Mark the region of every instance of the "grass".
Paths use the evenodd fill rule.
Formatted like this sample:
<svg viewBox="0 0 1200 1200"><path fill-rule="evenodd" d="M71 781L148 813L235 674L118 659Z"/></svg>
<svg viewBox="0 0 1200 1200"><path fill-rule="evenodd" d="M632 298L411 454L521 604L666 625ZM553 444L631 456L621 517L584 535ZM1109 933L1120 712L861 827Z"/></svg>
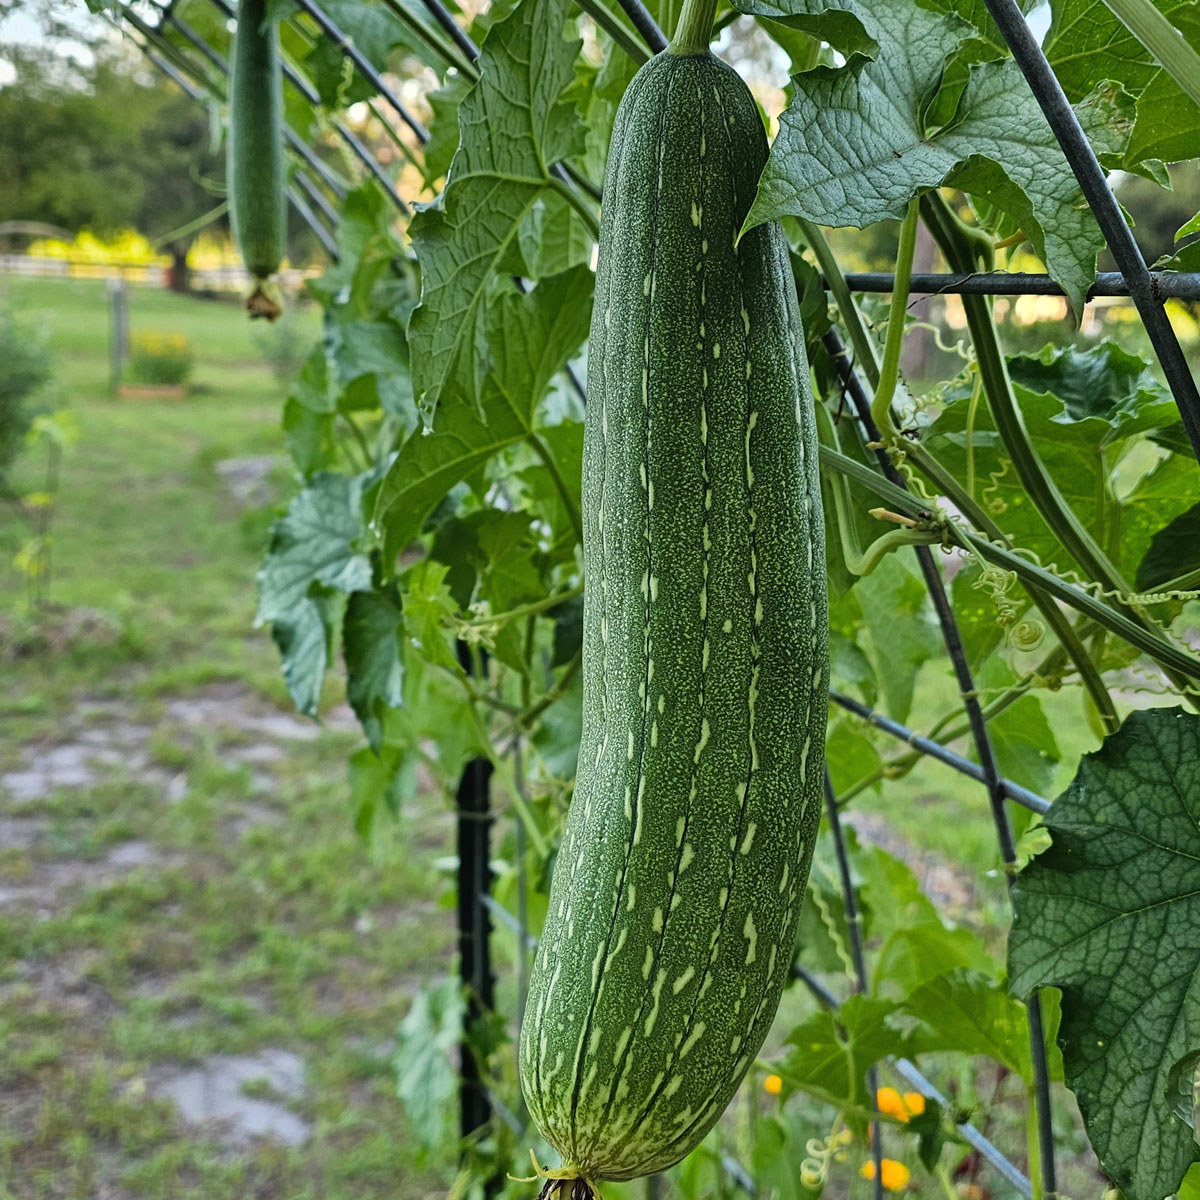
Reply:
<svg viewBox="0 0 1200 1200"><path fill-rule="evenodd" d="M0 295L45 341L54 361L56 399L71 410L81 435L64 460L54 537L49 644L32 636L46 624L22 617L25 583L9 565L24 533L18 521L0 524L0 610L12 614L5 677L0 771L23 768L89 739L113 752L91 781L24 802L0 790L0 818L32 835L0 853L0 891L28 889L34 902L0 903L0 1199L89 1200L93 1197L326 1200L443 1195L449 1177L423 1166L395 1095L388 1046L416 988L450 967L451 923L436 904L442 885L426 859L404 852L405 830L417 824L427 839L450 834L440 797L420 797L406 824L367 850L351 831L345 783L345 757L359 739L343 727L319 729L315 737L267 735L254 722L288 709L275 652L264 633L252 631L254 574L273 511L241 508L214 468L222 459L272 455L276 495L287 494L279 415L282 391L262 342L236 307L137 288L130 293L131 326L187 334L196 350L195 391L184 400L116 400L108 393L105 295L98 283L1 280ZM267 1049L294 1052L304 1064L305 1088L283 1102L309 1124L313 1135L304 1145L230 1144L205 1126L187 1126L157 1088L165 1074L213 1054L253 1055ZM285 350L319 336L319 313L297 313ZM36 487L42 467L33 451L22 465L19 483ZM93 623L70 628L64 614L95 609ZM177 707L180 700L210 702L202 720Z"/></svg>

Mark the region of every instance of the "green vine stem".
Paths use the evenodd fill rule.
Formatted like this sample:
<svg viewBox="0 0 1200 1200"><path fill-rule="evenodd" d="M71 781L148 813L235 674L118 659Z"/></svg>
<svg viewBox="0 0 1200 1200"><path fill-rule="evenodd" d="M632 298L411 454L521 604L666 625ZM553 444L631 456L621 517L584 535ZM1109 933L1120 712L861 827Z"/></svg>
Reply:
<svg viewBox="0 0 1200 1200"><path fill-rule="evenodd" d="M830 246L820 227L803 218L797 218L797 223L806 242L813 251L824 278L841 316L855 354L856 362L862 369L869 383L877 385L879 377L879 366L875 344L867 330Z"/></svg>
<svg viewBox="0 0 1200 1200"><path fill-rule="evenodd" d="M586 200L576 189L554 174L550 174L547 179L547 185L562 196L565 201L574 209L584 223L592 239L597 241L599 237L599 222L594 212L589 206Z"/></svg>
<svg viewBox="0 0 1200 1200"><path fill-rule="evenodd" d="M1114 732L1119 724L1119 717L1107 688L1094 661L1069 621L1052 598L1034 584L1023 578L1022 583L1048 625L1063 644L1108 732ZM801 219L801 230L817 258L856 352L857 362L870 382L878 382L879 368L875 343L866 330L840 268L820 228ZM1006 534L974 498L934 456L917 442L905 447L906 456L919 471L987 537L1006 546L1010 544ZM991 254L993 245L984 233L964 226L963 239L978 255Z"/></svg>
<svg viewBox="0 0 1200 1200"><path fill-rule="evenodd" d="M550 611L572 599L582 595L584 591L583 585L577 585L565 591L554 594L539 601L529 603L497 614L464 619L454 622L454 626L461 629L478 628L489 628L505 624L513 620Z"/></svg>
<svg viewBox="0 0 1200 1200"><path fill-rule="evenodd" d="M914 197L910 202L901 226L884 352L871 409L872 418L887 442L897 437L891 418L891 406L898 382L900 358L904 335L919 215L919 198Z"/></svg>
<svg viewBox="0 0 1200 1200"><path fill-rule="evenodd" d="M1191 704L1200 692L1192 681L1200 681L1200 659L1169 640L1157 629L1148 628L1080 587L1070 583L1005 545L974 534L949 517L943 517L946 540L1015 575L1021 580L1040 588L1049 596L1065 603L1146 653L1164 668L1188 681L1176 685L1189 694ZM891 482L867 465L823 445L819 447L821 463L828 468L841 472L865 487L898 511L912 512L918 508L918 498Z"/></svg>
<svg viewBox="0 0 1200 1200"><path fill-rule="evenodd" d="M583 528L581 515L555 459L547 444L537 433L531 432L525 439L546 469L567 510L572 526L579 541L583 541Z"/></svg>
<svg viewBox="0 0 1200 1200"><path fill-rule="evenodd" d="M1139 605L1123 598L1134 590L1075 515L1057 487L1033 445L1017 405L987 298L982 296L962 296L963 303L989 408L1000 438L1029 498L1067 551L1105 592L1111 592L1137 625L1165 644L1161 626ZM928 193L921 199L921 209L932 234L953 270L969 273L992 266L992 244L981 231L965 225L938 193ZM1175 686L1186 689L1191 668L1183 676L1166 670Z"/></svg>

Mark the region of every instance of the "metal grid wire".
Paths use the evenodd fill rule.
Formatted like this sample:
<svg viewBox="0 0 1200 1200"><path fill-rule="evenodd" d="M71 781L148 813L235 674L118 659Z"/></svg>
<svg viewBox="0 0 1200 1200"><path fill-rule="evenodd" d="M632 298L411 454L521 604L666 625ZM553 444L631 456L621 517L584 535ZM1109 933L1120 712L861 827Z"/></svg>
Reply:
<svg viewBox="0 0 1200 1200"><path fill-rule="evenodd" d="M1162 305L1170 298L1200 299L1200 274L1157 273L1149 271L1096 157L1015 0L985 1L1052 129L1103 232L1120 270L1098 275L1088 296L1129 296L1138 309L1195 451L1200 458L1200 395ZM490 763L478 759L465 767L458 792L459 921L460 973L468 998L462 1057L461 1128L466 1138L497 1117L523 1132L522 1122L486 1087L465 1036L468 1026L494 1005L494 982L489 949L493 918L517 935L521 996L526 988L528 955L537 945L522 912L513 915L490 896ZM1015 845L1006 800L1043 814L1050 802L1000 774L959 631L932 549L914 548L957 681L977 760L972 760L831 688L830 701L918 752L983 785L1005 867L1015 865ZM198 102L222 97L228 64L168 3L153 5L159 21L152 26L126 6L119 10L150 62ZM288 127L286 141L298 160L289 201L329 253L336 257L334 200L345 194L347 183ZM1018 295L1063 294L1049 275L989 272L913 275L910 290L917 294ZM1057 1192L1049 1080L1040 1000L1035 993L1027 1008L1033 1072L1041 1182L1046 1195ZM859 915L837 800L827 773L825 795L828 824L838 865L854 966L853 991L865 991L867 979ZM296 0L300 8L389 105L422 144L430 136L316 0ZM472 64L480 51L440 0L421 0L434 25L426 25L399 4L384 2L428 44L443 49L442 34L451 38L451 62L461 55ZM870 416L870 395L835 331L823 336L865 443L878 443L879 433ZM965 1141L1022 1195L1032 1196L1030 1179L973 1125L963 1122L956 1127ZM400 214L411 212L382 165L346 124L334 119L332 129L375 178ZM663 51L668 41L641 0L618 1L651 53ZM947 1098L909 1061L900 1059L889 1064L913 1088L944 1105ZM847 274L850 291L890 293L895 283L891 274ZM825 1008L836 1009L840 1001L822 982L798 967L795 974ZM282 73L307 101L319 104L317 89L287 62ZM756 1194L753 1178L727 1155L722 1161L731 1180L750 1196ZM884 450L876 450L879 473L899 488L906 486ZM171 26L202 57L199 63L163 34ZM882 1195L878 1136L873 1143L876 1196ZM228 0L210 0L230 20L236 15ZM570 381L582 397L584 390L575 376Z"/></svg>

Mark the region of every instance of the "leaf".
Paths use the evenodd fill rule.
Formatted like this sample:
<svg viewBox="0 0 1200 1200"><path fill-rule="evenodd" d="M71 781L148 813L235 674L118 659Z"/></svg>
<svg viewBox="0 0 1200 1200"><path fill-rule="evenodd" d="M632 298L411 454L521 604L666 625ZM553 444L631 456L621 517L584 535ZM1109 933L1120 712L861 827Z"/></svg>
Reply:
<svg viewBox="0 0 1200 1200"><path fill-rule="evenodd" d="M334 454L332 432L338 404L330 375L329 362L323 345L318 345L311 351L290 391L284 408L283 427L288 449L297 468L305 477L332 464Z"/></svg>
<svg viewBox="0 0 1200 1200"><path fill-rule="evenodd" d="M1177 516L1155 533L1145 554L1138 566L1135 585L1139 591L1154 591L1171 580L1200 568L1200 501Z"/></svg>
<svg viewBox="0 0 1200 1200"><path fill-rule="evenodd" d="M1136 119L1123 166L1130 167L1151 159L1171 162L1198 157L1200 142L1200 105L1183 91L1173 77L1163 68L1153 76L1137 100ZM1194 49L1200 49L1200 6L1193 4L1175 10L1171 19Z"/></svg>
<svg viewBox="0 0 1200 1200"><path fill-rule="evenodd" d="M1055 767L1061 756L1053 731L1038 697L1027 694L988 722L988 729L1001 773L1015 782L1043 795L1052 785Z"/></svg>
<svg viewBox="0 0 1200 1200"><path fill-rule="evenodd" d="M1108 340L1085 350L1075 346L1055 347L1049 343L1036 354L1010 357L1008 362L1011 379L1031 391L1052 394L1062 402L1062 411L1051 418L1056 425L1066 426L1090 420L1104 421L1110 428L1090 435L1087 440L1103 447L1146 430L1175 424L1179 413L1170 394L1155 378L1147 361Z"/></svg>
<svg viewBox="0 0 1200 1200"><path fill-rule="evenodd" d="M861 900L869 936L882 942L875 959L872 987L878 993L903 999L927 980L951 969L968 968L982 972L990 971L989 957L979 937L969 929L957 928L943 920L934 904L925 896L913 871L904 863L875 846L855 854L855 864L863 879Z"/></svg>
<svg viewBox="0 0 1200 1200"><path fill-rule="evenodd" d="M583 341L589 324L593 277L584 266L543 281L525 296L512 291L497 298L488 314L488 345L492 348L493 368L482 386L482 415L465 403L446 404L436 412L431 432L408 439L384 479L376 507L376 519L386 524L387 547L401 549L416 536L426 515L450 488L483 468L496 453L532 435L535 411L551 380Z"/></svg>
<svg viewBox="0 0 1200 1200"><path fill-rule="evenodd" d="M959 968L937 975L913 991L905 1001L906 1008L923 1023L924 1030L914 1035L915 1050L927 1052L956 1051L967 1054L982 1054L1007 1067L1027 1082L1033 1079L1025 1007L999 989L993 976Z"/></svg>
<svg viewBox="0 0 1200 1200"><path fill-rule="evenodd" d="M946 183L983 196L1018 221L1079 313L1095 271L1095 256L1104 244L1093 217L1078 204L1078 184L1014 61L986 62L972 67L954 120L942 128L927 128L922 118L940 83L946 64L958 53L970 29L959 19L895 0L859 7L849 0L837 6L854 11L882 49L874 62L856 55L842 68L821 67L792 78L793 97L784 113L746 228L792 213L824 225L864 227L882 219L902 217L912 195ZM1122 113L1110 90L1089 96L1078 113L1101 154L1115 154L1123 144ZM785 0L788 13L809 13L817 0Z"/></svg>
<svg viewBox="0 0 1200 1200"><path fill-rule="evenodd" d="M589 261L593 244L592 235L570 204L558 192L545 192L535 200L530 211L518 228L518 242L523 260L534 278L541 279Z"/></svg>
<svg viewBox="0 0 1200 1200"><path fill-rule="evenodd" d="M392 586L377 590L352 594L347 604L343 625L343 651L347 673L347 700L358 718L371 748L378 754L382 741L382 723L386 709L400 706L403 702L403 664L400 639L403 618L399 592Z"/></svg>
<svg viewBox="0 0 1200 1200"><path fill-rule="evenodd" d="M328 473L315 476L311 483L293 498L284 517L274 524L269 549L258 574L259 592L256 624L290 618L307 597L313 583L344 593L371 589L371 570L367 558L354 547L363 530L361 510L365 476L351 477Z"/></svg>
<svg viewBox="0 0 1200 1200"><path fill-rule="evenodd" d="M881 1058L909 1053L908 1037L892 1022L901 1009L897 1003L853 994L834 1012L820 1011L793 1030L786 1040L788 1051L777 1070L789 1090L800 1090L840 1107L863 1103L869 1094L865 1079L866 1070Z"/></svg>
<svg viewBox="0 0 1200 1200"><path fill-rule="evenodd" d="M852 4L821 6L797 5L786 0L741 0L735 6L740 12L769 21L768 31L774 23L827 43L846 59L855 55L872 60L879 55L880 47Z"/></svg>
<svg viewBox="0 0 1200 1200"><path fill-rule="evenodd" d="M918 576L895 554L890 554L867 576L861 580L856 590L863 596L863 607L878 666L878 675L888 714L898 720L905 720L911 707L917 671L921 665L939 651L941 643L929 612L926 589Z"/></svg>
<svg viewBox="0 0 1200 1200"><path fill-rule="evenodd" d="M416 428L418 420L414 402L408 350L403 327L391 320L359 320L335 325L327 332L327 348L336 362L340 382L346 387L369 376L376 385L366 404L341 403L343 408L378 407L395 419L402 434L406 436Z"/></svg>
<svg viewBox="0 0 1200 1200"><path fill-rule="evenodd" d="M274 620L271 625L271 635L281 655L283 675L290 696L298 711L307 716L317 716L325 675L332 652L333 635L337 625L337 596L315 587L312 594L296 605L289 613Z"/></svg>
<svg viewBox="0 0 1200 1200"><path fill-rule="evenodd" d="M429 127L430 138L423 148L424 171L426 184L431 187L447 174L458 145L458 113L465 98L471 90L472 82L465 75L455 74L441 87L429 93L427 99L433 114Z"/></svg>
<svg viewBox="0 0 1200 1200"><path fill-rule="evenodd" d="M460 143L451 166L448 183L437 203L414 216L409 230L422 270L422 297L408 327L414 366L414 385L420 408L431 414L446 388L468 398L477 395L486 360L483 331L484 300L489 282L517 237L518 229L548 185L550 166L582 149L583 129L572 106L559 98L573 78L573 63L581 42L562 38L569 0L526 0L490 30L478 60L481 76L461 106L459 115Z"/></svg>
<svg viewBox="0 0 1200 1200"><path fill-rule="evenodd" d="M1090 1139L1104 1169L1131 1200L1159 1200L1174 1191L1199 1152L1191 1129L1175 1114L1168 1094L1173 1068L1200 1046L1200 717L1178 708L1134 712L1098 751L1083 758L1074 780L1044 818L1053 845L1020 873L1014 891L1014 917L1008 952L1012 991L1026 997L1038 986L1057 986L1063 994L1059 1038L1067 1083L1076 1094Z"/></svg>
<svg viewBox="0 0 1200 1200"><path fill-rule="evenodd" d="M1071 101L1079 100L1103 80L1116 81L1129 95L1137 97L1136 118L1124 167L1128 168L1153 158L1171 161L1175 158L1195 156L1200 123L1200 111L1150 53L1101 0L1052 0L1053 21L1042 48ZM1156 6L1181 31L1193 46L1200 45L1200 17L1194 0L1155 0Z"/></svg>
<svg viewBox="0 0 1200 1200"><path fill-rule="evenodd" d="M458 980L443 979L417 993L408 1013L398 1027L393 1062L397 1077L397 1093L415 1133L427 1149L434 1150L456 1140L452 1132L457 1125L448 1112L459 1087L457 1048L461 1037L464 1005Z"/></svg>

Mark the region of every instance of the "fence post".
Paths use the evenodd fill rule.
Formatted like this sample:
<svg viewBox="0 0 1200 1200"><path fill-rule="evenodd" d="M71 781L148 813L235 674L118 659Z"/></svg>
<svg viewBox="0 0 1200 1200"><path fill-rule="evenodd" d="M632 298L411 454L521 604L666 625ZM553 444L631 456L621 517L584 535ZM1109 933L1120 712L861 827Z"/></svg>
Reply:
<svg viewBox="0 0 1200 1200"><path fill-rule="evenodd" d="M492 1119L492 1105L471 1044L472 1027L494 1008L494 978L490 956L491 917L485 902L491 887L490 848L491 815L489 788L493 767L488 758L474 758L464 766L457 793L457 851L458 855L457 906L461 984L466 998L460 1047L460 1129L464 1141L486 1127ZM498 1174L485 1182L485 1196L497 1195L504 1182ZM458 655L465 669L470 670L470 654L461 642Z"/></svg>
<svg viewBox="0 0 1200 1200"><path fill-rule="evenodd" d="M124 361L128 350L128 326L127 287L123 276L108 279L107 288L110 310L110 389L113 394L117 392L121 381Z"/></svg>

